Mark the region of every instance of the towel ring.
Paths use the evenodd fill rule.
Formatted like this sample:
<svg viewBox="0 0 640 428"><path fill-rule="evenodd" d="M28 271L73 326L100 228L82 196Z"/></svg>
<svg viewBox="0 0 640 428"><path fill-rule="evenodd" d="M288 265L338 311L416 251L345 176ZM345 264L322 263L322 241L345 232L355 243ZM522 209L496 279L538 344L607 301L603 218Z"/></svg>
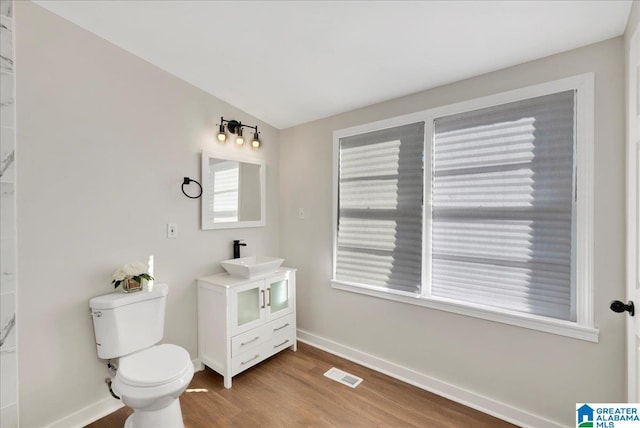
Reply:
<svg viewBox="0 0 640 428"><path fill-rule="evenodd" d="M195 199L199 198L202 194L202 188L201 184L197 181L189 178L190 177L184 177L181 189L184 195L188 197L188 198ZM184 186L190 184L191 182L196 183L199 188L199 192L197 196L191 196L185 192Z"/></svg>

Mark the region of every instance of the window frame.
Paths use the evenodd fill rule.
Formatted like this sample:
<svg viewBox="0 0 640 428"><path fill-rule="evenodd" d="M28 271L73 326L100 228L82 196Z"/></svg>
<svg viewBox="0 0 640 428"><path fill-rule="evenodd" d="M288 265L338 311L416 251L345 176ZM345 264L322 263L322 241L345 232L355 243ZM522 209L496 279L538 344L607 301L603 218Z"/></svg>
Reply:
<svg viewBox="0 0 640 428"><path fill-rule="evenodd" d="M593 249L594 175L594 72L579 75L456 103L334 131L333 136L333 230L332 276L331 283L332 288L454 313L598 343L599 330L594 325ZM431 296L430 272L431 272L431 159L434 133L434 120L441 117L551 94L570 90L576 90L576 139L575 152L577 165L575 183L575 249L574 253L575 273L575 296L576 318L575 322L449 299ZM339 169L340 138L370 132L419 121L423 121L425 125L424 151L425 155L424 176L423 234L422 238L423 254L422 285L420 293L410 293L394 290L383 290L379 288L336 280L335 275L337 248Z"/></svg>

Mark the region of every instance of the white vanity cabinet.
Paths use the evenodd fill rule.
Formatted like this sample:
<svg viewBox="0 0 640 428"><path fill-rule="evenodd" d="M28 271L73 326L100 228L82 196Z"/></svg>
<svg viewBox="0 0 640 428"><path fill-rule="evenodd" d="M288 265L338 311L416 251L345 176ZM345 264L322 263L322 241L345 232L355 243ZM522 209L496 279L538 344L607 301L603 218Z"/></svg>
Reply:
<svg viewBox="0 0 640 428"><path fill-rule="evenodd" d="M224 386L229 389L232 384L232 377L274 354L288 348L296 351L295 269L280 268L276 271L260 277L248 279L224 273L197 279L199 361L224 376Z"/></svg>

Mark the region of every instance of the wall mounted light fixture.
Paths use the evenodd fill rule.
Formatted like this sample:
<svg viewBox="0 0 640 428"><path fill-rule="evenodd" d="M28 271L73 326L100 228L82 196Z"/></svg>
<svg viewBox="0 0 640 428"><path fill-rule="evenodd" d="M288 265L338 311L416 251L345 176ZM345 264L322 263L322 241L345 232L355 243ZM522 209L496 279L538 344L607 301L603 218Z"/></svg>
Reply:
<svg viewBox="0 0 640 428"><path fill-rule="evenodd" d="M259 136L258 127L247 125L235 120L225 120L222 116L221 119L217 136L218 141L225 143L227 139L227 131L232 134L236 135L235 143L243 146L245 141L242 128L250 128L254 130L251 142L251 146L253 149L257 149L262 145Z"/></svg>

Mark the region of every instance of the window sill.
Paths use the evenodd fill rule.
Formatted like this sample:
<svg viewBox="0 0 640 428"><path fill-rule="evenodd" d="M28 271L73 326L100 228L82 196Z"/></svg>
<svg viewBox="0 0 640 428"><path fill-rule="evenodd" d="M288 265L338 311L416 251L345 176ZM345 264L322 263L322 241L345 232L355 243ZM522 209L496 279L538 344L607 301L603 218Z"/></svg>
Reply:
<svg viewBox="0 0 640 428"><path fill-rule="evenodd" d="M332 288L385 299L454 313L520 327L598 343L599 330L595 328L579 325L573 322L514 312L497 308L463 303L442 298L427 297L419 295L395 291L381 291L377 288L351 284L346 282L331 280Z"/></svg>

